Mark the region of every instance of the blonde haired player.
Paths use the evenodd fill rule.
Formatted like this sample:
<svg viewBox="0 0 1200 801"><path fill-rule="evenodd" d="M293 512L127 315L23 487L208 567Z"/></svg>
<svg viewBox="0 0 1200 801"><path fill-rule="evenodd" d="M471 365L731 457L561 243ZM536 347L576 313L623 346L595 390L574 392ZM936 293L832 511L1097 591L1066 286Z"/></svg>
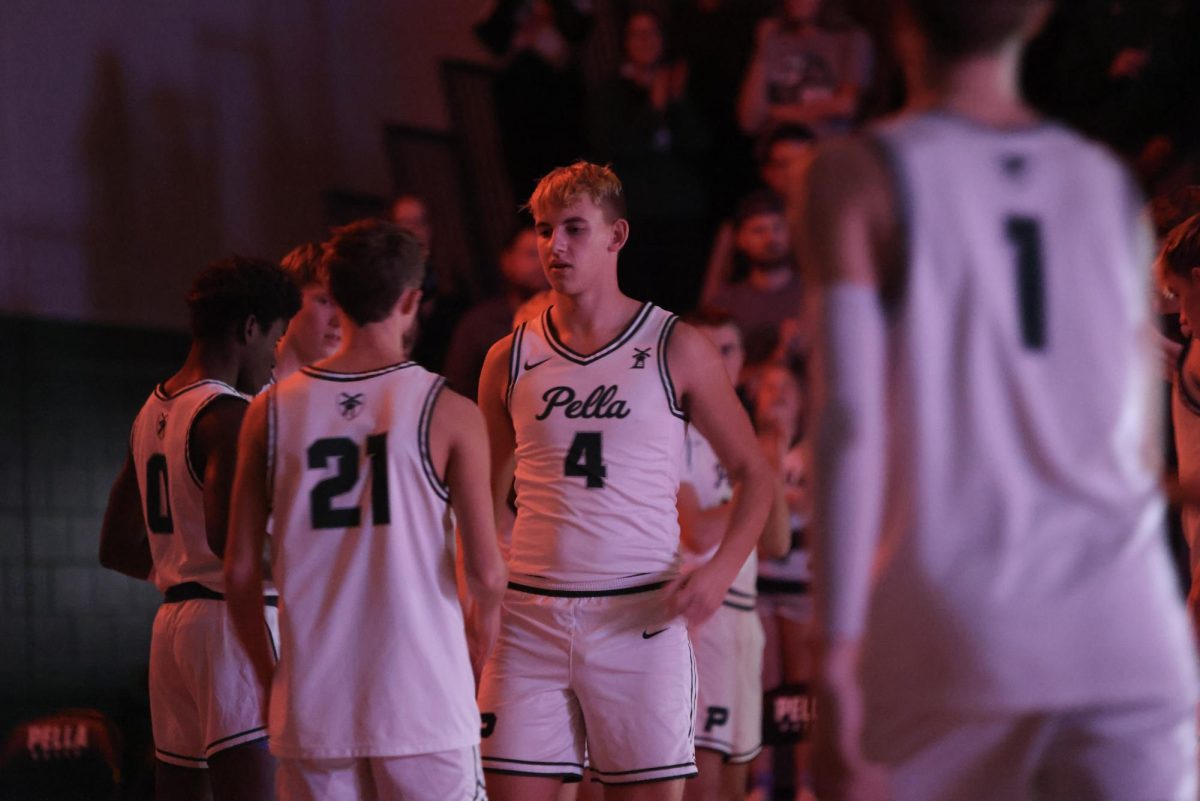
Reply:
<svg viewBox="0 0 1200 801"><path fill-rule="evenodd" d="M560 783L582 778L585 743L591 777L604 784L606 799L680 799L683 778L694 774L695 670L686 628L714 613L762 532L772 494L769 471L754 444L753 432L712 346L699 333L664 310L625 296L617 285L617 259L630 234L619 179L606 167L580 162L545 175L530 198L542 263L552 289L551 307L494 346L485 361L479 395L492 447L494 503L504 504L515 471L518 510L509 555L510 585L504 601L500 639L482 677L479 700L484 719L483 755L491 796L499 801L542 801L554 798ZM713 558L682 579L678 569L679 532L676 505L685 427L689 419L711 444L738 488L728 528Z"/></svg>
<svg viewBox="0 0 1200 801"><path fill-rule="evenodd" d="M451 509L458 522L465 575L475 607L469 619L475 653L484 656L495 633L505 573L492 527L483 421L471 402L443 388L444 380L409 361L402 344L419 308L422 259L418 240L391 223L370 219L335 230L324 257L330 288L342 314L343 346L337 353L287 378L253 401L243 425L225 568L231 616L270 696L271 751L279 758L278 788L281 801L402 798L411 801L475 801L483 796L478 757L479 721L463 616L455 580L455 537ZM280 596L281 657L275 671L259 618L261 565L268 512L273 513L271 561Z"/></svg>
<svg viewBox="0 0 1200 801"><path fill-rule="evenodd" d="M1165 547L1155 417L1158 402L1146 285L1152 255L1137 193L1126 170L1106 151L1033 112L1020 98L1017 80L1021 51L1050 7L1045 0L892 0L886 6L910 90L908 112L869 133L819 148L804 206L819 318L815 502L818 612L823 625L822 695L818 700L818 795L822 801L887 797L893 801L1007 801L1032 798L1191 801L1196 797L1195 657Z"/></svg>

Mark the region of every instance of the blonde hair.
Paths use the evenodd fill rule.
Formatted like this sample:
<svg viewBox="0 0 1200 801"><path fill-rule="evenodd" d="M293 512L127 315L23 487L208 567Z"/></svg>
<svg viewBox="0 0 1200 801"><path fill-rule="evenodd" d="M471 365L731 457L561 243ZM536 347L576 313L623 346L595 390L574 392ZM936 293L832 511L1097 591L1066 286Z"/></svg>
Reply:
<svg viewBox="0 0 1200 801"><path fill-rule="evenodd" d="M566 167L559 167L542 177L529 199L527 206L537 217L547 208L562 208L578 201L581 197L586 196L603 211L608 222L626 217L626 205L621 182L611 168L580 160Z"/></svg>

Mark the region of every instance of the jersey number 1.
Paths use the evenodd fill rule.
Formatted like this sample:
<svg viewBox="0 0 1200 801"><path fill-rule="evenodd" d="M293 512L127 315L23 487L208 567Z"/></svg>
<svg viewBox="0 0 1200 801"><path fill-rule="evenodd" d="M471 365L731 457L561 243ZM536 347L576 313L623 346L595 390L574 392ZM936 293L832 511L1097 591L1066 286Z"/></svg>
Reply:
<svg viewBox="0 0 1200 801"><path fill-rule="evenodd" d="M602 434L598 432L579 432L575 436L567 452L564 463L564 476L572 476L585 477L587 488L604 488L607 471L602 459Z"/></svg>
<svg viewBox="0 0 1200 801"><path fill-rule="evenodd" d="M360 453L358 445L346 437L318 439L307 450L308 468L320 470L327 469L330 458L336 460L337 472L319 482L310 493L311 524L314 529L341 529L358 527L362 520L360 507L335 507L333 502L336 497L351 491L358 484ZM390 524L390 504L388 490L387 431L367 437L366 452L371 463L371 514L374 526Z"/></svg>
<svg viewBox="0 0 1200 801"><path fill-rule="evenodd" d="M1006 235L1015 250L1017 272L1017 296L1023 345L1030 350L1041 350L1045 348L1046 342L1044 259L1040 222L1035 218L1023 216L1011 216L1006 219Z"/></svg>

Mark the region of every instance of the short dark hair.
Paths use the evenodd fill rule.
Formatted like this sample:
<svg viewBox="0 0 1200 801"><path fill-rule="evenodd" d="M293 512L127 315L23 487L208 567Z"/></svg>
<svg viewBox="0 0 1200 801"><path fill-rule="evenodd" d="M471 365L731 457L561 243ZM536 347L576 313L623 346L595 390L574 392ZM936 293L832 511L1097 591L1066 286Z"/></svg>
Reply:
<svg viewBox="0 0 1200 801"><path fill-rule="evenodd" d="M1200 212L1192 216L1171 230L1162 246L1160 260L1165 269L1182 277L1190 277L1192 268L1200 268Z"/></svg>
<svg viewBox="0 0 1200 801"><path fill-rule="evenodd" d="M319 245L309 243L305 243L293 249L282 258L281 265L284 270L301 290L313 285L323 284L324 277L321 270L322 251Z"/></svg>
<svg viewBox="0 0 1200 801"><path fill-rule="evenodd" d="M1034 13L1053 4L1052 0L919 0L892 0L893 6L900 2L908 9L919 29L924 33L933 52L942 58L955 59L993 51L1027 24Z"/></svg>
<svg viewBox="0 0 1200 801"><path fill-rule="evenodd" d="M376 219L365 219L335 229L330 240L325 244L322 265L328 280L330 295L355 324L364 325L385 319L394 307L404 290L420 286L425 268L420 245L412 234L393 223Z"/></svg>
<svg viewBox="0 0 1200 801"><path fill-rule="evenodd" d="M301 307L300 291L279 264L266 260L235 255L208 265L198 274L187 297L191 318L191 329L195 338L202 341L217 341L231 334L253 316L261 327L268 328L276 321L290 319Z"/></svg>
<svg viewBox="0 0 1200 801"><path fill-rule="evenodd" d="M752 192L741 199L736 208L734 218L735 227L739 228L749 218L760 215L768 214L784 216L786 211L784 201L771 190L761 189Z"/></svg>

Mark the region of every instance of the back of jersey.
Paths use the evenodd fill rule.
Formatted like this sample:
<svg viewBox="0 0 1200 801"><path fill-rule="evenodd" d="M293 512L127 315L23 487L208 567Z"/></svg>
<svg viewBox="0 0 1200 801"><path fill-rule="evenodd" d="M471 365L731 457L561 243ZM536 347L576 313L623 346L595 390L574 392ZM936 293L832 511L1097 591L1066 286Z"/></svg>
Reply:
<svg viewBox="0 0 1200 801"><path fill-rule="evenodd" d="M1189 693L1194 682L1188 636L1162 537L1163 502L1158 485L1158 399L1149 340L1149 254L1138 225L1139 197L1125 171L1105 151L1053 123L1002 132L938 111L896 119L878 132L894 171L906 247L903 277L888 314L888 466L882 541L863 666L873 713L895 704L1009 710Z"/></svg>
<svg viewBox="0 0 1200 801"><path fill-rule="evenodd" d="M190 437L195 421L208 405L218 398L230 395L246 400L235 388L216 380L202 380L168 393L160 384L146 402L134 422L130 445L140 490L154 565L154 581L161 592L179 584L194 582L221 593L224 583L221 559L210 549L206 532L202 476L196 474L190 450Z"/></svg>
<svg viewBox="0 0 1200 801"><path fill-rule="evenodd" d="M406 755L467 747L479 742L479 720L454 573L454 532L448 504L449 495L429 456L431 410L445 381L409 361L366 373L349 374L306 368L269 390L269 479L273 510L272 569L280 594L280 658L271 698L270 728L273 753L294 758Z"/></svg>

